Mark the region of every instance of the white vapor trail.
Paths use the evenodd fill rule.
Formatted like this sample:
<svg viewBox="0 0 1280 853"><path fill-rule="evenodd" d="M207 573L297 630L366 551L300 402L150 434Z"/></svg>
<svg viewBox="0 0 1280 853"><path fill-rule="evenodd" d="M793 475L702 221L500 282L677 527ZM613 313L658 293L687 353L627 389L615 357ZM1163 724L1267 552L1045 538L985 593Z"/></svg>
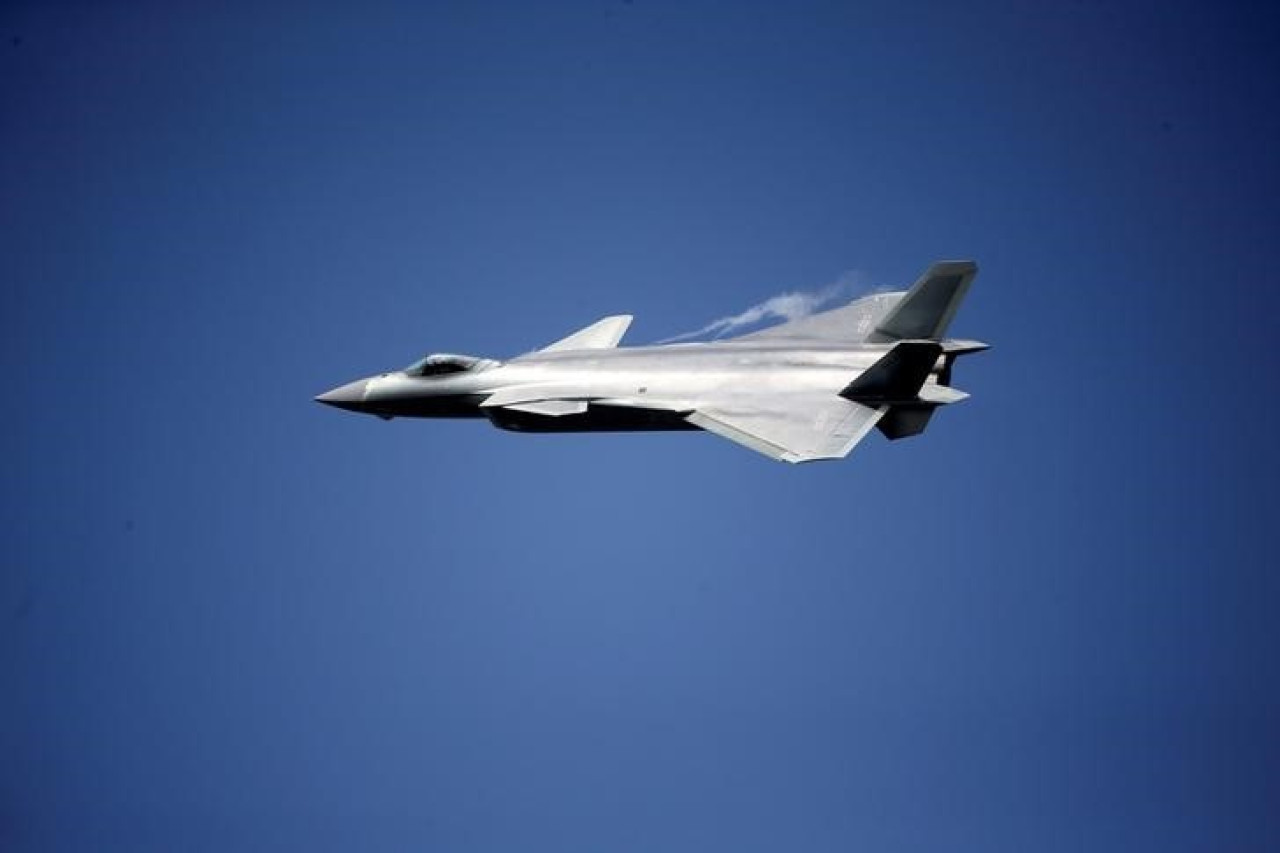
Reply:
<svg viewBox="0 0 1280 853"><path fill-rule="evenodd" d="M737 314L719 318L696 330L660 340L660 344L682 341L709 335L716 339L741 328L772 319L788 322L809 316L834 301L851 294L855 289L857 274L851 271L841 274L834 282L814 291L802 291L786 292L773 296Z"/></svg>

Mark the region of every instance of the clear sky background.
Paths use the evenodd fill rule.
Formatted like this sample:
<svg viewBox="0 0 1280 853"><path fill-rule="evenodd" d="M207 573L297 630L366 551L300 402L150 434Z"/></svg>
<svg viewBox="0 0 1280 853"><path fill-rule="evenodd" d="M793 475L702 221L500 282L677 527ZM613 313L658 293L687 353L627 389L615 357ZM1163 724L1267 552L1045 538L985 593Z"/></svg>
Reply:
<svg viewBox="0 0 1280 853"><path fill-rule="evenodd" d="M638 1L555 4L7 3L0 11L0 245L5 393L4 561L0 584L0 846L6 850L889 851L1263 851L1280 847L1280 582L1277 570L1276 244L1280 179L1280 25L1261 3L677 3ZM784 291L819 288L852 271L863 288L904 286L940 258L975 258L982 270L952 332L995 345L959 365L955 383L974 399L938 414L926 436L891 444L875 434L846 462L786 467L707 434L523 436L475 422L381 421L316 406L315 393L439 349L504 358L541 346L609 313L635 313L631 343L680 334Z"/></svg>

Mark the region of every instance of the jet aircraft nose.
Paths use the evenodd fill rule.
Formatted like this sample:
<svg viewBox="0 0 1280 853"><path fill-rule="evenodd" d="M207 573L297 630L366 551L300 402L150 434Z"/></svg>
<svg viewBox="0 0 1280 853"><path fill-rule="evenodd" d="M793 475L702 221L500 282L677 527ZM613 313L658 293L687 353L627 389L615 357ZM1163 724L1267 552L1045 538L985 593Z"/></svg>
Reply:
<svg viewBox="0 0 1280 853"><path fill-rule="evenodd" d="M316 401L339 408L357 412L366 410L363 402L368 379L360 379L335 388L316 397Z"/></svg>

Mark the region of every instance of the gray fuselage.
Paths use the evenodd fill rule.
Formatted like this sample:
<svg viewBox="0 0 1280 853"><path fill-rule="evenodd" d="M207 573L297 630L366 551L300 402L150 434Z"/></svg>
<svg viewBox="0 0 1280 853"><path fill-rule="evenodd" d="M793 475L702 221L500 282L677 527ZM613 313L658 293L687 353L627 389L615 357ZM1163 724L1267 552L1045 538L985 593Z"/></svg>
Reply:
<svg viewBox="0 0 1280 853"><path fill-rule="evenodd" d="M400 370L355 381L317 398L334 406L385 417L488 417L499 427L524 431L589 431L694 429L682 416L706 399L754 398L766 393L785 407L788 394L836 393L888 351L888 344L824 345L807 342L772 341L767 343L697 343L626 348L529 353L505 362L481 361L475 368L438 376L411 376ZM523 397L591 400L584 412L552 417L493 404L495 400L517 401Z"/></svg>

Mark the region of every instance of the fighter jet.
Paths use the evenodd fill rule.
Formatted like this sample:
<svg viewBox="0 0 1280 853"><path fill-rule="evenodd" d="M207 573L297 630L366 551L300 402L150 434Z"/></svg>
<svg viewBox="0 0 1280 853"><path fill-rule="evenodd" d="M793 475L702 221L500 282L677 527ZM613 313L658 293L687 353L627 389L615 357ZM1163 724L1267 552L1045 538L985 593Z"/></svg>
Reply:
<svg viewBox="0 0 1280 853"><path fill-rule="evenodd" d="M922 433L937 408L965 399L968 395L951 387L955 359L989 348L984 342L946 338L946 331L978 271L973 261L948 261L933 264L908 291L869 295L845 306L730 339L632 347L617 346L633 318L627 315L609 316L539 350L504 361L444 353L427 355L404 369L354 381L315 397L319 403L383 418L485 418L502 429L529 432L575 432L703 429L777 460L794 463L843 458L875 427L891 441Z"/></svg>

